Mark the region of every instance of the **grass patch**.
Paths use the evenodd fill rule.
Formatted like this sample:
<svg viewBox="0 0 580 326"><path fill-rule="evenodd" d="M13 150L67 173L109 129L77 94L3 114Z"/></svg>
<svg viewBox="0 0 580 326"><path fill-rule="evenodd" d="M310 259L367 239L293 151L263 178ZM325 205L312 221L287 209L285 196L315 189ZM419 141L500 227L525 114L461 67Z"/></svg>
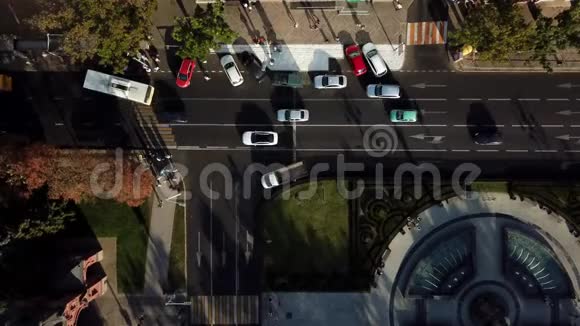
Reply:
<svg viewBox="0 0 580 326"><path fill-rule="evenodd" d="M282 195L277 198L265 203L260 210L264 228L264 237L267 243L265 251L265 267L267 275L274 284L276 278L286 278L279 282L285 282L290 278L301 278L307 282L309 275L319 279L338 274L346 274L349 269L349 229L348 206L347 201L341 197L337 190L336 181L325 181L321 182L299 185L289 190L288 199L284 199ZM307 199L300 199L297 195L303 191L308 191L311 185L310 191L317 186L314 194Z"/></svg>
<svg viewBox="0 0 580 326"><path fill-rule="evenodd" d="M185 227L184 214L184 208L178 205L176 207L173 227L172 240L169 260L168 281L169 291L183 290L186 286L185 277L186 270L185 261L185 235L184 231Z"/></svg>
<svg viewBox="0 0 580 326"><path fill-rule="evenodd" d="M139 207L133 208L126 205L110 200L102 200L100 199L88 202L84 202L78 205L87 222L97 237L117 237L117 284L120 292L129 293L142 292L144 283L148 230L151 210L149 201Z"/></svg>

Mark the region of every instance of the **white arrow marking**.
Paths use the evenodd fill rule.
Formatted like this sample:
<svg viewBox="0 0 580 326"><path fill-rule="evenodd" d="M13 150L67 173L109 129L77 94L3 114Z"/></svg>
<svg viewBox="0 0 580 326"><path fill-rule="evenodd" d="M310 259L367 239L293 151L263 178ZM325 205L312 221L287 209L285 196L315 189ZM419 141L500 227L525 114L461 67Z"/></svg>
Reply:
<svg viewBox="0 0 580 326"><path fill-rule="evenodd" d="M225 231L222 236L222 266L225 266L226 264L226 258L225 235Z"/></svg>
<svg viewBox="0 0 580 326"><path fill-rule="evenodd" d="M444 111L428 110L422 109L421 112L423 114L446 114L447 112L448 111Z"/></svg>
<svg viewBox="0 0 580 326"><path fill-rule="evenodd" d="M446 136L434 136L422 134L419 134L410 136L412 138L429 141L427 142L434 144L441 143L445 137ZM430 141L427 139L431 139Z"/></svg>
<svg viewBox="0 0 580 326"><path fill-rule="evenodd" d="M555 112L558 114L568 116L575 114L580 114L580 111L564 110L563 111Z"/></svg>
<svg viewBox="0 0 580 326"><path fill-rule="evenodd" d="M580 144L580 136L572 136L568 134L567 135L563 135L555 137L558 139L567 141L576 140L576 144Z"/></svg>
<svg viewBox="0 0 580 326"><path fill-rule="evenodd" d="M561 84L556 87L563 88L567 88L580 87L580 84L564 83L565 84Z"/></svg>
<svg viewBox="0 0 580 326"><path fill-rule="evenodd" d="M198 249L196 253L197 260L197 264L199 268L201 264L201 260L200 241L200 232L198 232Z"/></svg>
<svg viewBox="0 0 580 326"><path fill-rule="evenodd" d="M418 83L420 84L415 84L410 87L413 87L422 89L427 88L438 88L447 87L447 85L441 84L434 84Z"/></svg>
<svg viewBox="0 0 580 326"><path fill-rule="evenodd" d="M250 232L246 231L246 248L245 253L246 263L249 263L251 253L250 244L253 249L253 237L248 233Z"/></svg>

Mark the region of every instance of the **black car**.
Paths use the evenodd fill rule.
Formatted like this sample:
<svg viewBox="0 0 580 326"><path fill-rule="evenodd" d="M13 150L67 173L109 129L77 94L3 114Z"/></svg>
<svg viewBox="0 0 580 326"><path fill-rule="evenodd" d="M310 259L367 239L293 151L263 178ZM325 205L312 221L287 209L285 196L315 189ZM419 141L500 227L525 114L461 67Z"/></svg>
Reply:
<svg viewBox="0 0 580 326"><path fill-rule="evenodd" d="M254 54L247 51L244 51L241 55L243 65L247 68L250 73L258 82L262 81L266 74L266 69L263 69L263 64L261 60Z"/></svg>
<svg viewBox="0 0 580 326"><path fill-rule="evenodd" d="M502 135L497 128L492 128L488 129L481 129L474 133L473 138L475 144L482 145L501 145L503 142Z"/></svg>

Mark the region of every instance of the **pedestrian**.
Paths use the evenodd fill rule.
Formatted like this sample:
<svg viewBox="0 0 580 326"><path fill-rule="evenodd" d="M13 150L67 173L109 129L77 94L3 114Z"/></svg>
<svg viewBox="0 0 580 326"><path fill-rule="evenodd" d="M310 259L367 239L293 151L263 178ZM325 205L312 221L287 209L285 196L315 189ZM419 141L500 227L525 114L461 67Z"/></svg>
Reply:
<svg viewBox="0 0 580 326"><path fill-rule="evenodd" d="M212 79L211 78L208 74L204 74L204 80L208 81Z"/></svg>
<svg viewBox="0 0 580 326"><path fill-rule="evenodd" d="M245 9L249 8L248 7L248 3L247 2L243 2L243 4L242 4Z"/></svg>
<svg viewBox="0 0 580 326"><path fill-rule="evenodd" d="M299 26L299 25L296 21L294 24L294 28L298 28Z"/></svg>
<svg viewBox="0 0 580 326"><path fill-rule="evenodd" d="M340 38L338 37L336 37L335 40L337 43L341 43Z"/></svg>
<svg viewBox="0 0 580 326"><path fill-rule="evenodd" d="M365 30L365 25L364 24L360 24L362 25L360 26L361 30Z"/></svg>

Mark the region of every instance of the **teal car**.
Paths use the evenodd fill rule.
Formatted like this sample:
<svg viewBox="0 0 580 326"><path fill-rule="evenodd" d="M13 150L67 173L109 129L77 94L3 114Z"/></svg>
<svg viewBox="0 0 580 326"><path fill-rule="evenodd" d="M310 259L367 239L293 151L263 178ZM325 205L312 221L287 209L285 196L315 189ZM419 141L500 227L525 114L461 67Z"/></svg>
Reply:
<svg viewBox="0 0 580 326"><path fill-rule="evenodd" d="M391 110L390 114L390 118L391 122L395 123L416 122L418 114L417 110Z"/></svg>

